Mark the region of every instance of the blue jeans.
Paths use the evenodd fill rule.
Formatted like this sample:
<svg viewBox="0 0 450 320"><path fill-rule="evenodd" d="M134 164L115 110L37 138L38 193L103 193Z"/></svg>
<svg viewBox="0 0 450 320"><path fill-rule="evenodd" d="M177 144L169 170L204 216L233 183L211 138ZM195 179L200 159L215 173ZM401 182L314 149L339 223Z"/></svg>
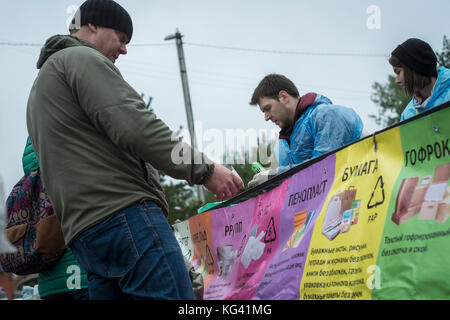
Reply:
<svg viewBox="0 0 450 320"><path fill-rule="evenodd" d="M159 206L149 200L132 206L114 214L80 234L71 244L70 246L80 265L87 271L89 296L90 300L149 299L162 299L191 300L195 299L191 283L180 247L167 220Z"/></svg>

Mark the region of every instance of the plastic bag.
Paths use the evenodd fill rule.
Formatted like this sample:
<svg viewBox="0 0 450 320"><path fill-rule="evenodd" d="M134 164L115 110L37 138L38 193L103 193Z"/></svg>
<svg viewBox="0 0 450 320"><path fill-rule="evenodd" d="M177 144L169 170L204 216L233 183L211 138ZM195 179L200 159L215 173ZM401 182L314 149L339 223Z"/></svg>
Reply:
<svg viewBox="0 0 450 320"><path fill-rule="evenodd" d="M38 288L38 285L33 286L33 287L25 285L22 289L22 300L41 300Z"/></svg>

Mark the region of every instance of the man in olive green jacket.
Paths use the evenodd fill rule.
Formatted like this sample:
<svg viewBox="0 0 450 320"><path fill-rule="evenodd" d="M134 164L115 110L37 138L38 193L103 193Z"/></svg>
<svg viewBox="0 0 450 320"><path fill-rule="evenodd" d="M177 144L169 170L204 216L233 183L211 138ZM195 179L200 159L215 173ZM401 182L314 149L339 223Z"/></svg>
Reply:
<svg viewBox="0 0 450 320"><path fill-rule="evenodd" d="M174 139L173 132L153 113L148 111L142 98L124 79L114 63L120 54L126 54L133 30L131 18L125 9L112 0L89 0L82 4L75 17L70 36L54 36L48 39L41 51L37 66L40 70L30 93L27 109L27 125L30 138L39 160L43 182L62 227L65 240L88 275L90 299L152 298L157 299L193 299L192 289L180 249L166 219L169 210L158 176L157 169L177 179L184 179L191 185L202 184L220 199L233 197L243 185L242 180L223 166L215 164L202 153L188 146L179 149L180 140ZM189 161L179 164L179 158Z"/></svg>

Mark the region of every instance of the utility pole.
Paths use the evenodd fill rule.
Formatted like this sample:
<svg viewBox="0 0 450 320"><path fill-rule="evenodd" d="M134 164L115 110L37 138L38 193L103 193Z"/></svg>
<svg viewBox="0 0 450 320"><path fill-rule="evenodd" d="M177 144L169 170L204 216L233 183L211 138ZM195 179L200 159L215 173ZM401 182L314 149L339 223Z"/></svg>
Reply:
<svg viewBox="0 0 450 320"><path fill-rule="evenodd" d="M196 149L197 145L195 132L191 102L188 83L187 74L184 55L182 37L184 36L176 28L176 33L165 37L164 40L170 40L175 39L177 48L179 63L182 85L183 89L185 106L186 110L188 126L189 131L191 140L191 146ZM197 186L197 192L198 198L203 204L205 201L204 191L201 186Z"/></svg>

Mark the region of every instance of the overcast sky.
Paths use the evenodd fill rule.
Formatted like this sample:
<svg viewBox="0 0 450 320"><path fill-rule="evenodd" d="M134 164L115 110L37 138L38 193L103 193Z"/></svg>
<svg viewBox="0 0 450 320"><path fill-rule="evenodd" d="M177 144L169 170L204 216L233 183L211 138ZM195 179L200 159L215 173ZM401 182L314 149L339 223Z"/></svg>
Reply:
<svg viewBox="0 0 450 320"><path fill-rule="evenodd" d="M450 0L398 0L394 1L338 0L307 1L297 0L192 0L186 1L164 0L117 0L133 18L134 33L126 56L121 56L116 64L124 77L138 92L153 97L152 104L156 114L175 130L182 126L187 129L186 116L175 42L163 40L167 35L175 33L177 27L183 35L184 47L193 112L196 123L198 145L203 149L214 151L208 143L212 137L226 136L227 129L277 130L273 123L266 123L259 109L248 104L253 91L261 79L268 73L281 73L293 80L302 95L312 91L328 96L334 103L354 108L364 121L365 135L381 129L367 115L377 113L377 107L371 101L372 85L375 81L384 83L393 72L387 61L390 53L398 44L411 37L417 37L429 42L435 51L441 51L443 35L450 36ZM67 21L72 12L70 7L84 2L76 0L23 0L7 1L1 0L0 23L1 74L0 83L0 174L4 177L7 193L23 174L21 159L27 136L26 119L26 106L30 89L37 73L36 64L41 47L31 45L44 43L46 39L55 34L67 34ZM6 43L24 43L20 47Z"/></svg>

